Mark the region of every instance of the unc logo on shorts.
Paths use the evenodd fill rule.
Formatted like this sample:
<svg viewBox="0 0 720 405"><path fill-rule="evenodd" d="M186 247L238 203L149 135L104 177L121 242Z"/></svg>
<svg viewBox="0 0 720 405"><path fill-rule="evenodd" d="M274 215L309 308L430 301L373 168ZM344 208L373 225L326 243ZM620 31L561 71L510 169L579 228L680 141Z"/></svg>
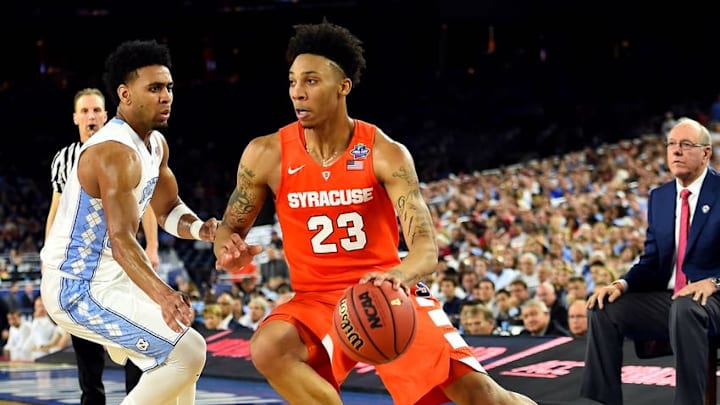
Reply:
<svg viewBox="0 0 720 405"><path fill-rule="evenodd" d="M149 346L149 342L142 338L139 338L136 344L136 348L141 351L145 351L147 350Z"/></svg>

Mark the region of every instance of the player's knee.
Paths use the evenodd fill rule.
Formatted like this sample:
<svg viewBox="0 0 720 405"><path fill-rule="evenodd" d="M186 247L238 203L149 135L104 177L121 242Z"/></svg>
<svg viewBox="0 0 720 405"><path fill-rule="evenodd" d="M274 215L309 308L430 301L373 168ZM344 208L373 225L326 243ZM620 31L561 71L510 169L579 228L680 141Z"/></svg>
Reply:
<svg viewBox="0 0 720 405"><path fill-rule="evenodd" d="M281 367L280 362L280 352L278 348L280 343L274 339L266 339L252 339L250 346L251 359L256 369L262 374L266 376L275 372Z"/></svg>
<svg viewBox="0 0 720 405"><path fill-rule="evenodd" d="M285 373L289 364L295 361L301 361L301 351L306 349L296 332L286 329L285 324L273 324L256 331L251 342L250 349L252 362L257 370L266 377L271 377L274 375Z"/></svg>
<svg viewBox="0 0 720 405"><path fill-rule="evenodd" d="M181 339L177 347L180 351L178 358L182 361L187 371L193 374L199 375L205 365L207 348L206 341L198 332L193 329L189 329Z"/></svg>

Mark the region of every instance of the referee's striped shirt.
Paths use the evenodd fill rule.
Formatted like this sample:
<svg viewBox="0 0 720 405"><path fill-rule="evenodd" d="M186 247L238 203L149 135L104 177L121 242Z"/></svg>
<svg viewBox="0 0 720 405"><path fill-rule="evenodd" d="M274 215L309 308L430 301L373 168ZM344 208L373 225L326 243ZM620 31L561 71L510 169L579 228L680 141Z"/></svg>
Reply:
<svg viewBox="0 0 720 405"><path fill-rule="evenodd" d="M77 141L64 147L57 152L52 161L51 168L51 183L54 192L62 193L68 178L73 167L77 162L82 143Z"/></svg>

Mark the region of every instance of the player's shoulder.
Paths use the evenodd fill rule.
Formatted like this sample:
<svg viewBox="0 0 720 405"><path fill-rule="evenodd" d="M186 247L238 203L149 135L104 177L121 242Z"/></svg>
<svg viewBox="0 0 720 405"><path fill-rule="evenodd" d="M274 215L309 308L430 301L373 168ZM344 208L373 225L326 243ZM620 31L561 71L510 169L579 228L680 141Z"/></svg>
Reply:
<svg viewBox="0 0 720 405"><path fill-rule="evenodd" d="M245 156L259 158L266 162L270 157L280 156L280 136L278 132L274 132L274 133L258 136L252 139L247 145L243 154Z"/></svg>
<svg viewBox="0 0 720 405"><path fill-rule="evenodd" d="M402 143L386 133L380 128L376 126L374 138L374 149L376 154L389 155L391 158L404 156L409 153L407 147Z"/></svg>
<svg viewBox="0 0 720 405"><path fill-rule="evenodd" d="M274 132L272 133L258 136L252 139L248 145L248 148L253 147L253 148L268 149L279 148L280 144L280 136L279 132Z"/></svg>

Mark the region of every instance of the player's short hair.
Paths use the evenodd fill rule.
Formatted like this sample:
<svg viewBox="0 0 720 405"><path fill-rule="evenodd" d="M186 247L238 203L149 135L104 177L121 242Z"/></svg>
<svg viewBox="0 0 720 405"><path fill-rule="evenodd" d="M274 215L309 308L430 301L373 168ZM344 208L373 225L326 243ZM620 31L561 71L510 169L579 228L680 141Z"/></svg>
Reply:
<svg viewBox="0 0 720 405"><path fill-rule="evenodd" d="M116 104L120 101L117 93L117 88L122 84L126 84L133 78L137 76L137 69L154 65L161 65L171 69L172 65L169 49L166 44L161 44L154 40L134 40L122 42L115 51L108 56L105 62L105 72L103 76L103 80L107 88L108 93Z"/></svg>
<svg viewBox="0 0 720 405"><path fill-rule="evenodd" d="M346 28L324 21L318 24L302 24L294 26L295 34L289 41L286 55L290 64L299 54L312 54L326 57L338 65L346 76L352 80L354 87L359 84L362 71L367 65L363 55L364 51L361 41Z"/></svg>

